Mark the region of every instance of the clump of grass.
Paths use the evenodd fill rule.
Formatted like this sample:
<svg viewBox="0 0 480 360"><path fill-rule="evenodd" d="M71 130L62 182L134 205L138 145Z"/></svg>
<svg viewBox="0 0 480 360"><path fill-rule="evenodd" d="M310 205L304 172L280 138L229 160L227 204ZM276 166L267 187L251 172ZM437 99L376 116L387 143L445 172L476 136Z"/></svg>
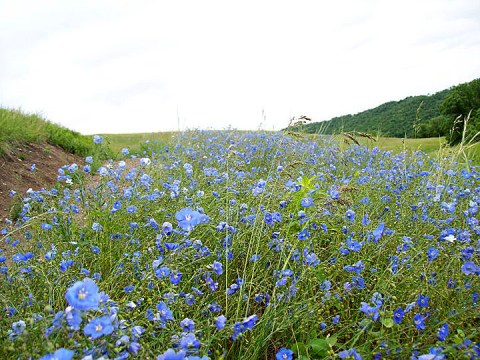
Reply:
<svg viewBox="0 0 480 360"><path fill-rule="evenodd" d="M129 166L122 160L101 167L96 175L75 176L79 170L66 167L63 171L71 176L54 191L33 191L23 203L18 222L2 229L0 243L7 251L0 255L0 303L4 312L0 318L0 354L9 359L27 354L36 357L57 351L71 351L75 357L150 358L175 353L178 358L198 357L233 359L255 359L294 355L298 359L346 358L350 356L410 358L422 355L457 358L480 356L478 305L480 287L478 207L480 203L479 168L440 158L434 160L421 151L396 153L354 144L347 145L329 138L298 138L279 133L222 132L182 132L160 147L145 147L142 157L129 158Z"/></svg>

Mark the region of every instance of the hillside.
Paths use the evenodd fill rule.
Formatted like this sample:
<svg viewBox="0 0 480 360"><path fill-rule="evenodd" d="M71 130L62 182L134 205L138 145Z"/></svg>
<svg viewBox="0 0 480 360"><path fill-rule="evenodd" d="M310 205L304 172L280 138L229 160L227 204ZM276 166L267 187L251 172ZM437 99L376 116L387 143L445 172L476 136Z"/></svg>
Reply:
<svg viewBox="0 0 480 360"><path fill-rule="evenodd" d="M378 133L384 136L401 137L405 136L410 137L414 136L414 125L418 115L418 124L423 124L428 122L432 119L441 115L439 107L451 90L444 90L431 95L411 96L399 101L391 101L374 108L352 115L352 114L335 117L327 121L310 123L294 129L310 133L336 134L343 131L359 131L371 133Z"/></svg>
<svg viewBox="0 0 480 360"><path fill-rule="evenodd" d="M94 144L91 136L86 136L48 121L37 115L25 113L15 110L0 108L0 221L7 216L12 216L12 203L20 204L20 199L24 197L29 188L36 190L43 188L49 189L54 186L58 175L57 170L64 165L73 163L82 164L84 156L96 154L102 159L110 157L111 152L107 146Z"/></svg>

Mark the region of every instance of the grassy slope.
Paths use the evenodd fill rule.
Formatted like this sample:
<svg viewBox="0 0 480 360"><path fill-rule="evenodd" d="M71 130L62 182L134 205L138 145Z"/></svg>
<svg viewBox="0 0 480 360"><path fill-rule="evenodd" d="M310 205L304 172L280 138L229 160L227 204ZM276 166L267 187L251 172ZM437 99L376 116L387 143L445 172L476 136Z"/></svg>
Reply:
<svg viewBox="0 0 480 360"><path fill-rule="evenodd" d="M29 142L34 143L48 142L53 145L58 146L71 153L83 156L90 155L94 148L91 136L86 136L56 124L50 122L35 114L26 114L18 110L0 108L0 144L0 154L4 153L8 153L11 148L16 145Z"/></svg>

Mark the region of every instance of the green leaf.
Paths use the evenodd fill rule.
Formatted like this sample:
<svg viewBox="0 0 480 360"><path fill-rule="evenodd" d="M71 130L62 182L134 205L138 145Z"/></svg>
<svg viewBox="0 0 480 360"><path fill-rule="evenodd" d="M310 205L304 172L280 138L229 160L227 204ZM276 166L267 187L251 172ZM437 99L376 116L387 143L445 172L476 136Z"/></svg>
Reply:
<svg viewBox="0 0 480 360"><path fill-rule="evenodd" d="M324 353L326 354L329 349L330 349L330 345L328 343L325 339L312 339L308 344L312 349L312 350L315 354L320 355Z"/></svg>
<svg viewBox="0 0 480 360"><path fill-rule="evenodd" d="M335 336L328 337L325 339L329 346L332 347L337 343L337 336L333 335Z"/></svg>
<svg viewBox="0 0 480 360"><path fill-rule="evenodd" d="M382 317L381 322L384 326L388 328L392 328L394 324L394 323L393 319L389 318L383 318Z"/></svg>

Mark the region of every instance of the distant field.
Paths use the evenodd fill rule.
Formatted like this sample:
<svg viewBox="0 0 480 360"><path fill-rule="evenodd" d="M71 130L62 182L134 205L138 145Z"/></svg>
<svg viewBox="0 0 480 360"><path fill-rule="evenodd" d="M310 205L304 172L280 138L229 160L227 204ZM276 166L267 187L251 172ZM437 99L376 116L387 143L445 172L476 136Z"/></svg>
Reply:
<svg viewBox="0 0 480 360"><path fill-rule="evenodd" d="M425 152L430 155L439 150L441 146L445 146L446 143L445 138L429 138L415 139L395 138L381 137L377 138L377 141L367 140L369 139L357 137L357 140L361 143L369 147L378 147L383 150L390 151L399 152L404 150L411 151L416 151L420 150ZM338 139L343 139L343 137L337 136Z"/></svg>
<svg viewBox="0 0 480 360"><path fill-rule="evenodd" d="M159 143L162 144L166 144L171 137L175 133L171 132L156 132L154 133L143 133L121 134L107 134L101 135L106 138L108 143L114 154L119 154L123 148L129 148L130 152L134 154L139 153L148 147L147 141L151 144Z"/></svg>

